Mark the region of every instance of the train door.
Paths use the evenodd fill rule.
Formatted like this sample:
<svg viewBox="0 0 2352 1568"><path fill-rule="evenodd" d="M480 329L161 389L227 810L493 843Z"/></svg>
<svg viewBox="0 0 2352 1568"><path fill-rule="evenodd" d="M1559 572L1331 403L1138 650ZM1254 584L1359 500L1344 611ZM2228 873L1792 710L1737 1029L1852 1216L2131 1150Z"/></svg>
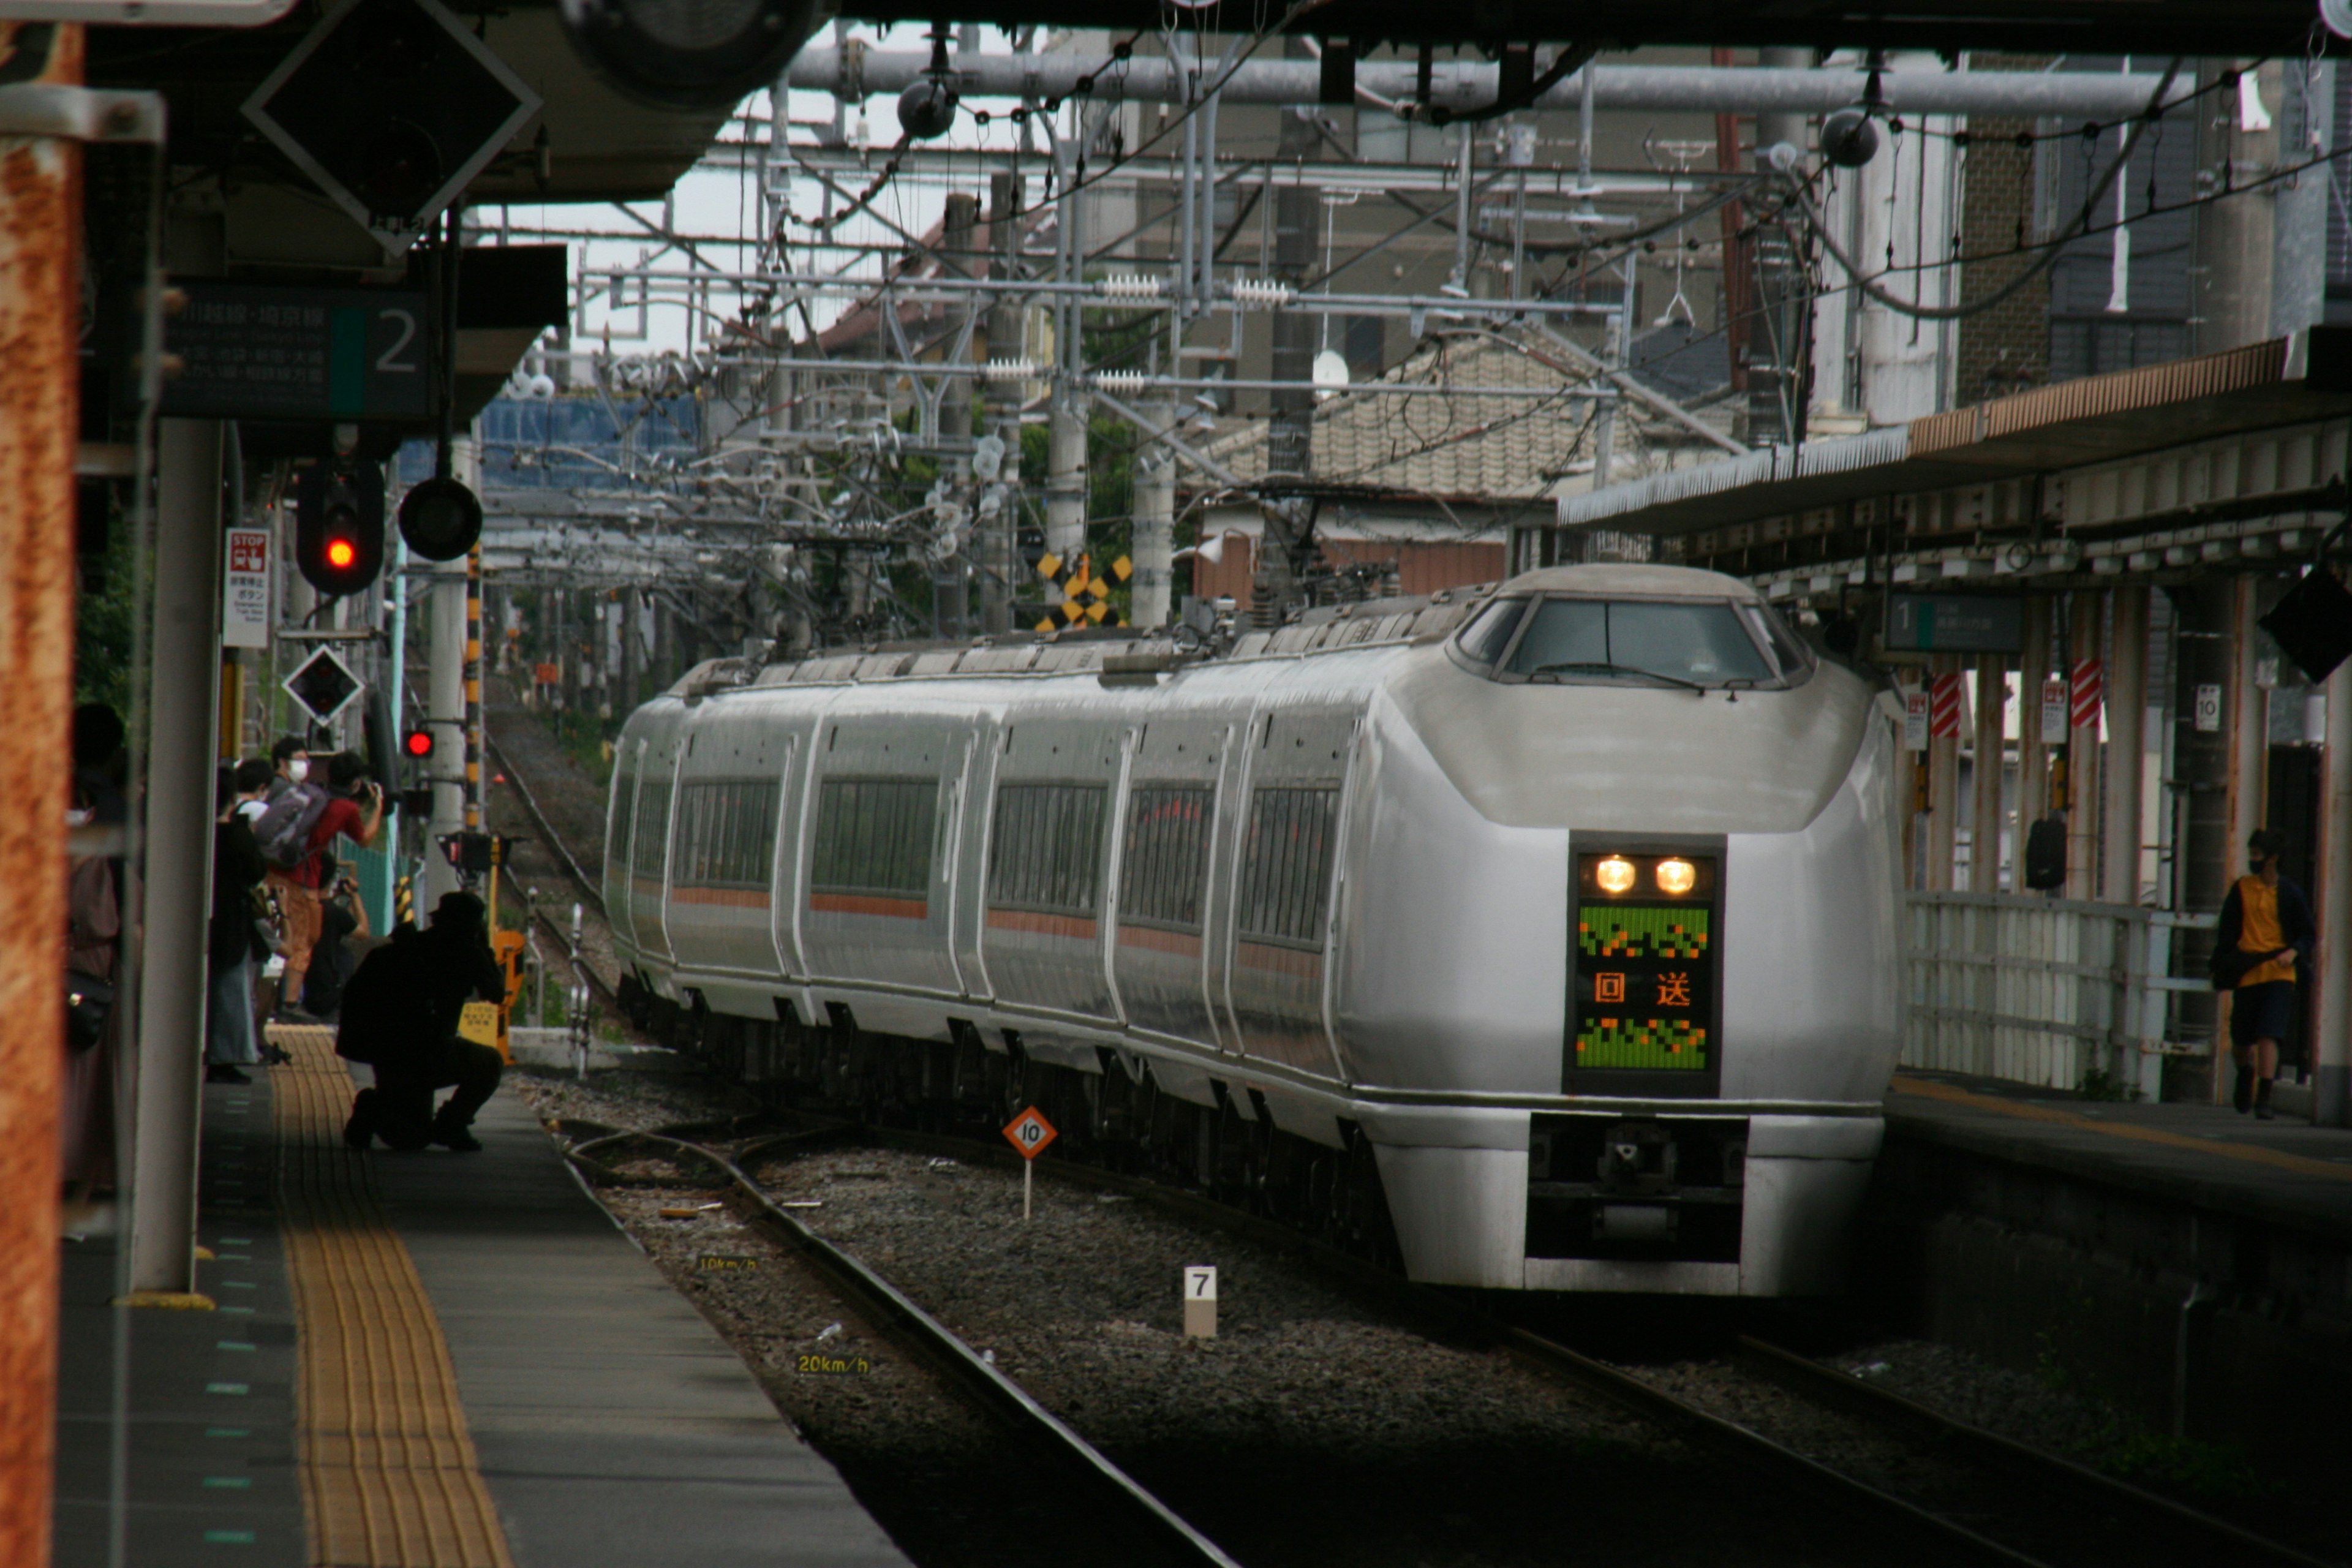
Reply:
<svg viewBox="0 0 2352 1568"><path fill-rule="evenodd" d="M962 992L969 997L984 1000L994 994L984 952L988 839L986 803L991 800L1003 731L1000 723L982 718L964 738L961 764L956 773L956 811L952 846L953 928L952 952Z"/></svg>
<svg viewBox="0 0 2352 1568"><path fill-rule="evenodd" d="M1114 1016L1105 961L1104 917L1114 792L1122 762L1123 735L1097 721L1016 720L1002 734L990 818L982 943L987 972L998 1003L1102 1022Z"/></svg>
<svg viewBox="0 0 2352 1568"><path fill-rule="evenodd" d="M1208 898L1220 775L1232 727L1213 719L1155 718L1135 733L1119 838L1113 969L1118 1003L1131 1028L1213 1048L1218 1038L1206 985Z"/></svg>
<svg viewBox="0 0 2352 1568"><path fill-rule="evenodd" d="M1246 742L1250 751L1246 800L1237 803L1234 896L1226 991L1242 1052L1319 1076L1338 1077L1338 1063L1327 1025L1326 985L1331 916L1339 872L1339 810L1358 714L1322 706L1282 706L1260 710Z"/></svg>
<svg viewBox="0 0 2352 1568"><path fill-rule="evenodd" d="M776 767L778 803L774 857L769 871L772 892L771 937L779 973L790 979L803 974L798 919L803 818L808 793L804 775L806 752L798 721L782 734Z"/></svg>
<svg viewBox="0 0 2352 1568"><path fill-rule="evenodd" d="M674 720L665 731L648 739L637 787L635 823L633 832L628 907L634 937L640 952L667 963L673 958L665 919L671 842L672 808L682 726Z"/></svg>

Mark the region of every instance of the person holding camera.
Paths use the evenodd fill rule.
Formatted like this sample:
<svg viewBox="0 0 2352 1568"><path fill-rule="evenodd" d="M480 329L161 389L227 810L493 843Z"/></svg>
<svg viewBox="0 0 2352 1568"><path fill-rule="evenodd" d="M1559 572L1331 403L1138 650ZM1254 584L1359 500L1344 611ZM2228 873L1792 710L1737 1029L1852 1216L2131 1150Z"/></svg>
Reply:
<svg viewBox="0 0 2352 1568"><path fill-rule="evenodd" d="M256 827L265 853L273 862L268 877L285 917L284 963L277 1017L282 1022L313 1025L320 1021L300 1005L322 919L322 890L334 841L339 835L363 847L373 846L382 830L386 811L381 787L365 778L365 763L354 753L341 752L329 760L324 788L306 780L283 793Z"/></svg>

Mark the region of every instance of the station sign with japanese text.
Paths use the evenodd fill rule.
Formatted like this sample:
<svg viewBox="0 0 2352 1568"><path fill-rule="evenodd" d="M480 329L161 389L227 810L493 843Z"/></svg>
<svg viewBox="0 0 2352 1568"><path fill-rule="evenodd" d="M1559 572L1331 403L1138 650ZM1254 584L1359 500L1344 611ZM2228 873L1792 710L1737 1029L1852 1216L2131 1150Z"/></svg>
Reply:
<svg viewBox="0 0 2352 1568"><path fill-rule="evenodd" d="M278 287L185 280L175 284L187 296L185 307L166 324L167 348L182 366L164 386L162 412L168 416L233 419L331 422L414 421L429 417L433 403L428 361L428 297L417 290Z"/></svg>

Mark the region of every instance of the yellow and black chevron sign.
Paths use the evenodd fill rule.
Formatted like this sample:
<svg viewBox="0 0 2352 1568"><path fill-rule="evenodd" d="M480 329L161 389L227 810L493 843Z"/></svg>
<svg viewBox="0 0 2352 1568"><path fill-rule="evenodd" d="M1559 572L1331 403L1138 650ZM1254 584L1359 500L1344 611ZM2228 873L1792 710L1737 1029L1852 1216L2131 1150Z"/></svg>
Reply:
<svg viewBox="0 0 2352 1568"><path fill-rule="evenodd" d="M1058 603L1051 603L1034 628L1042 633L1087 625L1126 625L1125 618L1113 611L1108 598L1115 584L1125 584L1133 574L1132 562L1123 554L1098 575L1092 567L1090 555L1083 552L1066 560L1049 552L1035 562L1035 572L1058 595Z"/></svg>

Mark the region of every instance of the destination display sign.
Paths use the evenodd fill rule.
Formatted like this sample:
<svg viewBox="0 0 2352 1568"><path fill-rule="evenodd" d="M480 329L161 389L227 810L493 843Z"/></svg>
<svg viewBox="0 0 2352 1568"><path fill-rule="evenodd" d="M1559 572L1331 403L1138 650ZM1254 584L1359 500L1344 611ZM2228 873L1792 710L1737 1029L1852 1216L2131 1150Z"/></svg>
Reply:
<svg viewBox="0 0 2352 1568"><path fill-rule="evenodd" d="M166 325L167 350L181 362L181 372L165 382L162 411L168 416L258 420L349 422L422 420L432 409L427 297L422 290L287 288L180 279L174 284L187 295L186 307Z"/></svg>
<svg viewBox="0 0 2352 1568"><path fill-rule="evenodd" d="M1612 853L1578 855L1573 963L1573 1015L1567 1062L1567 1092L1598 1092L1612 1079L1649 1093L1708 1094L1719 1072L1718 1012L1717 860L1706 855ZM1626 1084L1626 1075L1640 1075L1640 1085Z"/></svg>

